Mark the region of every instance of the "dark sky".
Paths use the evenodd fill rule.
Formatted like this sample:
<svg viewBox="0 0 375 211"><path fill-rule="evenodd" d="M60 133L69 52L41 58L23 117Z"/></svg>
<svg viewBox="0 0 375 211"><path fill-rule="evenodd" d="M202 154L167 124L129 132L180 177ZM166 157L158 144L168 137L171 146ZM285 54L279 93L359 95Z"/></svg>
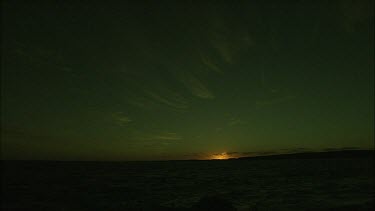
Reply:
<svg viewBox="0 0 375 211"><path fill-rule="evenodd" d="M218 154L231 157L249 155L321 150L357 148L365 149L374 148L374 1L348 0L324 1L303 0L283 1L59 1L34 1L4 0L2 4L1 143L2 159L112 160L141 160L213 158Z"/></svg>

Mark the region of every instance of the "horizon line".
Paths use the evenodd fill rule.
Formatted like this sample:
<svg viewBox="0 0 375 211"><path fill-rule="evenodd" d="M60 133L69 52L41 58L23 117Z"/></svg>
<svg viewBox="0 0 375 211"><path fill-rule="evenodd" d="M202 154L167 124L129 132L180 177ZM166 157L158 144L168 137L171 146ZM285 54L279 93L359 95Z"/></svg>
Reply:
<svg viewBox="0 0 375 211"><path fill-rule="evenodd" d="M371 149L347 149L339 150L317 151L308 151L285 153L272 154L262 155L246 156L234 157L230 157L226 159L199 159L195 158L187 159L171 159L149 160L93 160L85 159L79 160L65 159L67 160L59 159L61 160L53 159L6 159L0 158L1 163L2 162L19 162L26 161L35 162L39 161L46 162L155 162L176 161L216 161L235 160L239 160L249 158L247 159L256 158L263 158L267 157L288 155L292 156L293 155L315 153L331 153L338 152L359 151L370 151L375 152L375 148Z"/></svg>

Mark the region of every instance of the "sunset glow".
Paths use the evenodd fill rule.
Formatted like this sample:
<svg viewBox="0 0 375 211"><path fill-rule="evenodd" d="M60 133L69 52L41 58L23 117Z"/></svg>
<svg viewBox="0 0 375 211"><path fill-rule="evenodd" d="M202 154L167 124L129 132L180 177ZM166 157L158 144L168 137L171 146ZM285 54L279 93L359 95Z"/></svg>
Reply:
<svg viewBox="0 0 375 211"><path fill-rule="evenodd" d="M211 159L222 160L228 159L231 157L225 152L218 154L213 154Z"/></svg>

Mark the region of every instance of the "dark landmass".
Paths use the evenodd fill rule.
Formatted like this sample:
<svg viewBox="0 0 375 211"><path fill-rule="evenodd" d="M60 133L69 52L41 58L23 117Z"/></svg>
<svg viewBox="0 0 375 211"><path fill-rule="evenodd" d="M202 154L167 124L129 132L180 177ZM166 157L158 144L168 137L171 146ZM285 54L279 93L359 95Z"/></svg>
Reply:
<svg viewBox="0 0 375 211"><path fill-rule="evenodd" d="M321 159L348 158L352 159L359 158L375 158L375 151L373 150L345 150L341 151L337 151L315 152L307 152L301 153L285 154L271 155L259 156L247 157L231 158L231 160L242 160L263 159Z"/></svg>

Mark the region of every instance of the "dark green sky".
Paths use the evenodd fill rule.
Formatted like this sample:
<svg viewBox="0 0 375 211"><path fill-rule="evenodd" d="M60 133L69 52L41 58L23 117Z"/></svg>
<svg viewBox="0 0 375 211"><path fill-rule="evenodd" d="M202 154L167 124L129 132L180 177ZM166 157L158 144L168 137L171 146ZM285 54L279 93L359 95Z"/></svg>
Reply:
<svg viewBox="0 0 375 211"><path fill-rule="evenodd" d="M374 148L374 2L356 0L316 1L141 1L9 1L2 1L1 133L2 159L129 160L207 158L214 154L225 152L232 156L348 148Z"/></svg>

